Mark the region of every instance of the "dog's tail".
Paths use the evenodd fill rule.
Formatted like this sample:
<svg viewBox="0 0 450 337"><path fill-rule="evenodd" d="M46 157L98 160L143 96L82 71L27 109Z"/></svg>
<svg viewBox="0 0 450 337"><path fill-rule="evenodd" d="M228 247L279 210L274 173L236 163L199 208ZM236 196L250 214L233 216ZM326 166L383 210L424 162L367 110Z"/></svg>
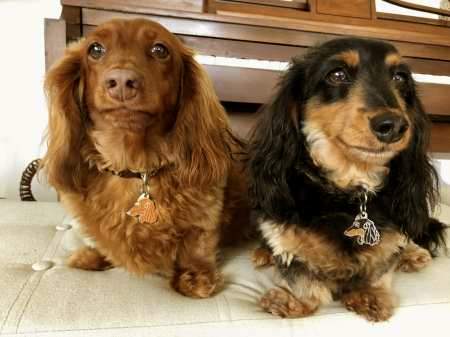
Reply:
<svg viewBox="0 0 450 337"><path fill-rule="evenodd" d="M418 237L414 241L425 249L429 250L433 257L437 256L441 248L445 253L447 250L447 245L446 241L447 235L447 231L450 227L447 225L431 217L430 219L428 230Z"/></svg>

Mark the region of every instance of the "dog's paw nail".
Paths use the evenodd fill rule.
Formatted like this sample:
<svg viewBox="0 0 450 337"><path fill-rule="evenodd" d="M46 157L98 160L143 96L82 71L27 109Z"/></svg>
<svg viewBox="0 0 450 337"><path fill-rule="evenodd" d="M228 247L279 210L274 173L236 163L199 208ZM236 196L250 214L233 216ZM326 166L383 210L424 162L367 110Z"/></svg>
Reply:
<svg viewBox="0 0 450 337"><path fill-rule="evenodd" d="M194 298L206 298L212 296L215 292L221 283L221 277L219 273L212 271L185 271L180 274L174 277L172 282L172 286L179 292L183 295Z"/></svg>

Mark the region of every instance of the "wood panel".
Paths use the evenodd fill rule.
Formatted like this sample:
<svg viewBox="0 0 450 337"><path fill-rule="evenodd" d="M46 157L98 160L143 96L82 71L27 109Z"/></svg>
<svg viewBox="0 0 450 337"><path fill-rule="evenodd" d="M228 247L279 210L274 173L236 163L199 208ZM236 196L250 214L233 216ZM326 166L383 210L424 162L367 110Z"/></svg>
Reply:
<svg viewBox="0 0 450 337"><path fill-rule="evenodd" d="M255 125L258 117L258 113L249 113L235 112L227 110L230 121L231 127L234 133L240 137L244 139L248 139L251 133L251 132Z"/></svg>
<svg viewBox="0 0 450 337"><path fill-rule="evenodd" d="M67 24L80 25L81 23L81 10L79 7L65 6L62 8L61 18L65 20Z"/></svg>
<svg viewBox="0 0 450 337"><path fill-rule="evenodd" d="M267 44L262 43L228 40L213 38L179 35L183 42L201 54L230 57L256 59L261 60L284 61L290 61L292 57L302 55L309 49L306 47L297 47L271 44L269 47ZM450 62L418 58L404 57L405 61L411 68L413 72L423 74L446 76L450 76Z"/></svg>
<svg viewBox="0 0 450 337"><path fill-rule="evenodd" d="M263 15L259 17L253 17L245 14L234 16L224 16L206 13L194 13L186 11L179 11L159 9L150 8L134 8L133 13L149 14L163 16L170 16L180 18L187 18L205 21L233 23L243 24L249 26L256 26L273 27L296 30L344 35L350 35L361 36L416 43L420 43L430 45L450 46L450 37L448 28L430 25L422 25L404 22L395 22L392 20L365 20L354 18L349 18L327 15L320 20L311 20L310 16L292 19L286 18L268 17ZM79 6L85 8L100 8L96 1L92 0L62 0L63 5ZM108 1L103 0L104 5L102 9L115 10L122 13L125 9ZM333 18L339 18L342 22L333 22ZM299 15L307 12L300 11L296 11ZM363 20L360 22L353 22L356 20Z"/></svg>
<svg viewBox="0 0 450 337"><path fill-rule="evenodd" d="M257 26L241 24L220 22L205 20L199 20L181 17L173 18L175 17L146 14L135 14L114 12L89 9L83 9L82 13L83 19L83 23L90 25L96 25L116 17L128 18L143 17L157 21L174 33L185 35L211 37L245 41L308 47L335 38L342 37L342 35L320 33L279 28ZM397 42L391 41L397 47L404 56L425 58L450 61L450 47L437 45L426 45L418 43Z"/></svg>
<svg viewBox="0 0 450 337"><path fill-rule="evenodd" d="M87 9L83 9L83 23L90 25L97 25L114 17L129 18L142 17L154 20L162 24L173 33L194 36L202 36L218 38L235 39L246 41L252 41L299 46L309 46L335 38L340 36L335 34L327 34L306 32L259 26L247 26L242 24L228 23L198 20L186 18L178 18L147 14L149 15L141 14L119 13L107 11Z"/></svg>
<svg viewBox="0 0 450 337"><path fill-rule="evenodd" d="M215 13L216 9L215 8L215 0L204 0L204 5L203 9L205 13Z"/></svg>
<svg viewBox="0 0 450 337"><path fill-rule="evenodd" d="M53 63L63 55L66 45L66 24L64 20L49 19L45 19L44 24L45 46L45 66L47 71Z"/></svg>
<svg viewBox="0 0 450 337"><path fill-rule="evenodd" d="M396 14L380 12L378 13L377 14L377 18L381 19L390 20L401 21L418 23L423 24L432 25L445 26L450 27L450 22L446 20L438 19L440 20L427 18L406 15L400 14Z"/></svg>
<svg viewBox="0 0 450 337"><path fill-rule="evenodd" d="M94 0L78 1L62 0L63 5L76 6L82 3L81 7L105 9L115 8L121 11L133 12L138 11L145 11L152 8L161 9L177 10L196 13L203 13L203 0L169 0L171 1L163 0Z"/></svg>
<svg viewBox="0 0 450 337"><path fill-rule="evenodd" d="M433 123L432 128L431 137L430 148L432 152L440 153L450 153L450 123ZM449 159L448 154L447 154L446 159Z"/></svg>
<svg viewBox="0 0 450 337"><path fill-rule="evenodd" d="M78 7L64 6L61 14L61 18L66 22L66 41L69 42L74 41L80 38L82 34L81 27L82 22L81 21L81 9Z"/></svg>
<svg viewBox="0 0 450 337"><path fill-rule="evenodd" d="M403 56L419 58L439 60L450 61L450 48L445 46L435 45L432 46L419 43L411 43L395 41L388 41L388 42L392 43L398 50Z"/></svg>
<svg viewBox="0 0 450 337"><path fill-rule="evenodd" d="M435 84L427 83L418 83L418 87L419 95L425 108L426 112L432 115L441 116L445 116L450 118L450 85Z"/></svg>
<svg viewBox="0 0 450 337"><path fill-rule="evenodd" d="M220 99L224 101L251 103L266 103L274 93L276 85L279 81L281 73L277 71L255 69L221 66L212 66L205 66L213 81L217 93ZM418 83L418 90L426 111L428 113L435 116L442 116L446 118L450 118L450 86L446 85L425 83Z"/></svg>
<svg viewBox="0 0 450 337"><path fill-rule="evenodd" d="M371 0L354 0L345 2L344 4L342 0L316 0L317 6L317 12L323 14L328 14L342 16L362 18L369 19L372 17L371 10Z"/></svg>
<svg viewBox="0 0 450 337"><path fill-rule="evenodd" d="M213 38L188 36L184 35L179 35L180 39L187 45L192 48L198 53L207 55L211 55L227 57L243 58L263 60L280 61L288 61L295 56L304 54L308 48L304 47L299 47L280 45L270 45L262 43L240 41L234 40L228 40Z"/></svg>
<svg viewBox="0 0 450 337"><path fill-rule="evenodd" d="M204 65L213 82L217 94L221 101L225 101L249 103L265 103L274 94L276 85L280 77L280 73L275 71L244 68L216 66L212 65Z"/></svg>
<svg viewBox="0 0 450 337"><path fill-rule="evenodd" d="M428 74L432 75L445 76L450 76L450 62L444 61L439 61L426 59L412 58L404 57L405 61L411 68L415 73Z"/></svg>
<svg viewBox="0 0 450 337"><path fill-rule="evenodd" d="M201 37L176 34L186 45L195 50L198 54L209 55L263 60L282 61L288 61L294 56L304 54L307 49L306 47L299 47L279 45L270 45L262 43L247 42L243 41L218 39L219 38ZM86 35L95 29L96 26L84 25L83 28L83 34Z"/></svg>
<svg viewBox="0 0 450 337"><path fill-rule="evenodd" d="M250 3L263 5L267 6L280 7L298 9L304 10L308 9L308 1L306 0L292 0L288 1L282 0L228 0L229 2L233 2Z"/></svg>
<svg viewBox="0 0 450 337"><path fill-rule="evenodd" d="M277 61L290 61L292 57L302 55L307 51L308 47L298 47L274 44L270 45L263 43L219 39L217 38L190 36L177 34L184 43L195 50L198 54L230 57ZM450 62L416 58L405 57L405 60L415 73L445 76L450 76ZM96 27L85 25L83 29L85 36Z"/></svg>
<svg viewBox="0 0 450 337"><path fill-rule="evenodd" d="M236 20L264 20L268 22L264 26L273 24L279 27L293 28L299 24L305 27L307 24L309 28L301 28L315 31L320 26L319 31L328 33L333 32L340 34L346 34L404 41L417 42L428 44L448 44L448 38L446 28L435 25L425 25L413 23L406 20L402 22L388 19L390 20L377 19L373 13L377 13L374 7L370 6L372 21L367 18L349 17L328 14L316 13L314 7L315 1L310 2L311 12L295 10L284 8L277 8L252 4L238 3L232 3L222 0L217 0L216 11L221 19L225 17L232 17ZM346 8L351 7L353 2L348 1L346 2L340 1L340 11L351 10Z"/></svg>
<svg viewBox="0 0 450 337"><path fill-rule="evenodd" d="M422 12L437 14L442 15L448 17L450 17L450 11L445 9L439 8L434 8L434 7L417 4L411 1L393 0L382 0L384 1L403 8L414 10Z"/></svg>
<svg viewBox="0 0 450 337"><path fill-rule="evenodd" d="M256 4L256 2L253 3L245 1L216 0L216 13L223 16L228 16L228 15L240 17L250 17L254 16L256 17L261 16L281 18L301 18L310 17L313 13L305 10L308 8L306 7L302 10L292 8L277 6L279 7L260 5Z"/></svg>

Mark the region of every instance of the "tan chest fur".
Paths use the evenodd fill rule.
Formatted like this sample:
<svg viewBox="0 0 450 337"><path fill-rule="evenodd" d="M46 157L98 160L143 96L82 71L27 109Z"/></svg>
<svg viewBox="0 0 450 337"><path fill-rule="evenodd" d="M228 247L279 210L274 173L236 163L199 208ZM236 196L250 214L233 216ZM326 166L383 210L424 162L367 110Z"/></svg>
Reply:
<svg viewBox="0 0 450 337"><path fill-rule="evenodd" d="M407 242L404 236L398 232L390 231L385 231L382 235L380 243L375 246L368 246L361 250L357 250L352 254L340 250L336 244L319 233L293 225L283 224L279 224L272 221L265 221L259 225L264 237L275 255L280 255L283 264L289 265L295 260L304 263L313 273L329 276L330 280L347 280L356 275L363 276L369 278L378 275L380 270L390 263L390 259L396 254L400 253L401 249L406 246Z"/></svg>

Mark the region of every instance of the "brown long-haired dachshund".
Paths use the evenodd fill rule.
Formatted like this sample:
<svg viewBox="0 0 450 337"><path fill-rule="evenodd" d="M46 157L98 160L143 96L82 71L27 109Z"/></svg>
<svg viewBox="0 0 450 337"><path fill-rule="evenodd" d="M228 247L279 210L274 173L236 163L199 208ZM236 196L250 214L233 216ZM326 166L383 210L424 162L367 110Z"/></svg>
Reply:
<svg viewBox="0 0 450 337"><path fill-rule="evenodd" d="M429 216L438 195L436 173L426 153L429 137L429 122L420 102L410 70L392 45L380 41L351 38L331 41L312 49L303 57L295 59L281 81L278 93L265 110L251 141L249 162L251 193L254 205L260 214L260 228L266 250L271 251L269 258L261 248L255 253L255 262L259 265L274 260L279 278L279 288L269 290L261 300L262 308L274 314L285 317L297 317L309 315L333 299L340 299L346 307L374 321L386 320L392 315L395 301L390 287L394 269L413 271L423 267L431 260L430 252L444 243L444 225Z"/></svg>
<svg viewBox="0 0 450 337"><path fill-rule="evenodd" d="M56 188L63 203L78 220L84 233L95 241L95 247L85 247L75 252L69 259L69 266L90 270L100 270L113 266L122 266L134 274L157 273L170 276L172 287L186 296L201 298L210 296L218 290L221 278L217 265L218 246L228 239L233 241L244 233L248 222L245 180L241 178L235 154L240 151L239 142L232 136L226 115L206 74L193 58L193 53L161 25L147 20L114 20L101 25L86 38L68 47L62 59L51 68L46 77L45 85L49 103L48 151L43 161L43 168L50 184Z"/></svg>

